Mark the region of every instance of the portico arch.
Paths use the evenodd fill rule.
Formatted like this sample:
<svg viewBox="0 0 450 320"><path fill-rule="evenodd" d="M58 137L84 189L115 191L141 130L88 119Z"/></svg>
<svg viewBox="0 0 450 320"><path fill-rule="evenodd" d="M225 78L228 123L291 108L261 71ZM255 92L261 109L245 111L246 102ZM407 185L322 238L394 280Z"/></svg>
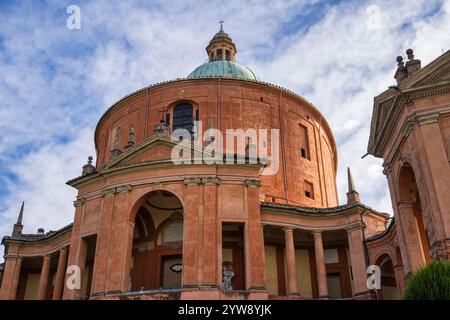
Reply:
<svg viewBox="0 0 450 320"><path fill-rule="evenodd" d="M131 272L130 291L141 291L159 289L181 289L182 258L183 236L183 206L181 200L172 192L165 190L154 190L144 195L138 200L133 208L136 214L132 212L130 216L134 216L135 225L133 237L133 242L131 250Z"/></svg>
<svg viewBox="0 0 450 320"><path fill-rule="evenodd" d="M400 293L397 284L396 274L394 270L394 263L392 257L388 254L384 252L377 260L376 265L380 266L381 276L381 289L379 289L378 294L381 299L390 300L400 299Z"/></svg>
<svg viewBox="0 0 450 320"><path fill-rule="evenodd" d="M409 261L411 265L411 269L414 270L430 260L430 247L427 226L424 222L424 217L422 207L422 200L416 180L416 176L412 167L409 163L404 163L399 171L398 182L398 193L399 197L398 208L399 219L402 226L405 239L404 245L408 248Z"/></svg>

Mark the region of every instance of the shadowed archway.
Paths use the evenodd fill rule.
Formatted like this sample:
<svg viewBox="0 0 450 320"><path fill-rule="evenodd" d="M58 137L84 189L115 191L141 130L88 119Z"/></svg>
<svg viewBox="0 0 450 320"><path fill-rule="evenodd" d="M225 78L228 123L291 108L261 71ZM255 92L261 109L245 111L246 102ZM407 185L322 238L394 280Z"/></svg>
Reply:
<svg viewBox="0 0 450 320"><path fill-rule="evenodd" d="M145 195L135 217L135 225L133 237L131 271L131 276L130 291L140 291L156 289L181 289L182 259L183 233L183 207L181 202L173 193L163 190L157 190Z"/></svg>

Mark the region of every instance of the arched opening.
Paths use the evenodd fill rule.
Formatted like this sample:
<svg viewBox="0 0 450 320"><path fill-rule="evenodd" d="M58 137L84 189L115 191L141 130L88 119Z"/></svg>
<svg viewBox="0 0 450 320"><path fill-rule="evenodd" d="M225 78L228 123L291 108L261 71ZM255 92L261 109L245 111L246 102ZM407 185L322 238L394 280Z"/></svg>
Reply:
<svg viewBox="0 0 450 320"><path fill-rule="evenodd" d="M132 251L131 278L130 291L139 291L157 289L181 289L182 257L183 233L183 207L181 202L173 193L161 190L157 190L147 195L137 211L134 230Z"/></svg>
<svg viewBox="0 0 450 320"><path fill-rule="evenodd" d="M381 272L381 288L378 293L380 298L386 300L395 300L400 299L400 294L399 290L397 286L396 276L395 275L393 262L389 255L384 254L377 259L377 264L380 268Z"/></svg>
<svg viewBox="0 0 450 320"><path fill-rule="evenodd" d="M408 202L412 204L413 211L414 215L416 230L419 239L420 251L423 257L423 261L428 262L430 261L430 249L427 229L423 219L423 215L421 203L421 198L418 189L414 172L412 168L409 164L405 164L401 169L399 177L399 186L400 202Z"/></svg>

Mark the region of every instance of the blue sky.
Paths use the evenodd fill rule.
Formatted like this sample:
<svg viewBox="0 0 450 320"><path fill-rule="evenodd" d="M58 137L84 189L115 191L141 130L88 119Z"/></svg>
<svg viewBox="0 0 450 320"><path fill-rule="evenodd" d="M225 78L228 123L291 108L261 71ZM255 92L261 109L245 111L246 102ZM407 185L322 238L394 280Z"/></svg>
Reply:
<svg viewBox="0 0 450 320"><path fill-rule="evenodd" d="M0 1L0 235L9 234L20 207L21 201L25 200L24 232L34 233L38 227L55 230L71 222L74 211L72 202L77 194L64 182L79 175L88 155L95 155L93 134L97 121L109 106L126 94L153 83L185 76L207 59L204 48L218 28L218 20L225 20L224 28L232 37L238 48L238 61L254 70L262 80L280 85L300 94L319 108L327 118L334 132L339 151L338 185L340 202L345 202L346 182L346 167L350 165L363 202L381 211L391 212L391 204L380 160L370 157L360 159L366 152L373 97L394 82L395 58L411 46L424 65L450 48L450 5L448 1L267 1L29 1ZM71 3L81 7L81 30L66 29L67 8Z"/></svg>

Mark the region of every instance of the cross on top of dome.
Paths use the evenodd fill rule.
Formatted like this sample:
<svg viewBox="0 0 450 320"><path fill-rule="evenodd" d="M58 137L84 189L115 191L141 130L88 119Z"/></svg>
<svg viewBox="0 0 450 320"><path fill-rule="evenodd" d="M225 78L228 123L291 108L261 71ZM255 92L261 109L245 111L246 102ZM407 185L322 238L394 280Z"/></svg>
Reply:
<svg viewBox="0 0 450 320"><path fill-rule="evenodd" d="M220 29L213 37L206 49L210 62L215 61L236 61L236 57L237 51L236 47L230 36L223 30L223 26L224 20L219 20Z"/></svg>

